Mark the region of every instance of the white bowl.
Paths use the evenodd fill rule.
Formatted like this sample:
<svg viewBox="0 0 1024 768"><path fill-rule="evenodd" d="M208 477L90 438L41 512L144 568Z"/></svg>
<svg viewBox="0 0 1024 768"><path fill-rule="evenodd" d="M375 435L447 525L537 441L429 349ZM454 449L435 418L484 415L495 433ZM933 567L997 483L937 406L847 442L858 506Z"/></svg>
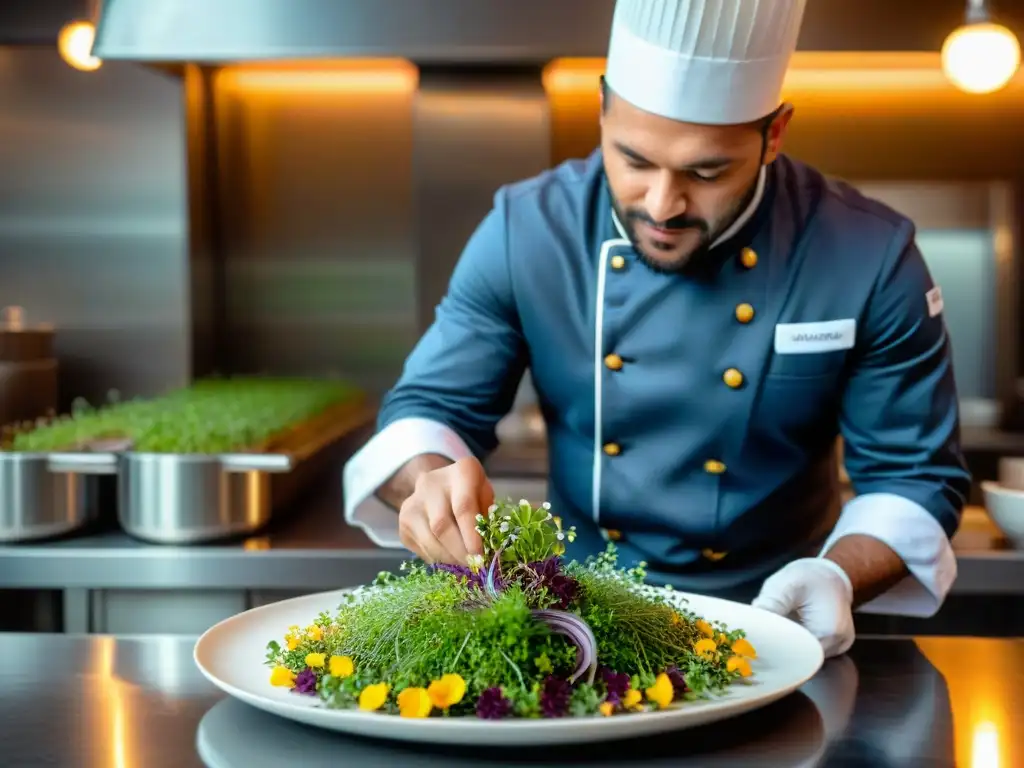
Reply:
<svg viewBox="0 0 1024 768"><path fill-rule="evenodd" d="M994 481L982 481L981 486L984 495L986 511L993 522L1014 545L1019 548L1024 548L1024 491L1005 487Z"/></svg>

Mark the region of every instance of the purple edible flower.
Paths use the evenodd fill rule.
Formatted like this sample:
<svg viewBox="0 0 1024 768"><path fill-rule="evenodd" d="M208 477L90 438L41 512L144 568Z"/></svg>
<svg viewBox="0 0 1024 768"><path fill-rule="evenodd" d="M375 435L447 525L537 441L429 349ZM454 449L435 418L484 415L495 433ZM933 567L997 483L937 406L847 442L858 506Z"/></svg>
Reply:
<svg viewBox="0 0 1024 768"><path fill-rule="evenodd" d="M675 665L666 668L666 673L673 686L674 692L676 697L680 696L689 690L683 674Z"/></svg>
<svg viewBox="0 0 1024 768"><path fill-rule="evenodd" d="M561 609L567 609L572 601L579 595L579 585L577 581L563 572L562 567L562 560L560 556L554 556L542 561L532 563L528 566L535 576L534 582L530 585L534 588L543 588L558 601L553 607Z"/></svg>
<svg viewBox="0 0 1024 768"><path fill-rule="evenodd" d="M313 694L316 692L317 678L315 672L308 667L297 675L293 688L293 691L304 694Z"/></svg>
<svg viewBox="0 0 1024 768"><path fill-rule="evenodd" d="M479 718L484 719L500 719L506 717L511 710L512 705L510 701L504 697L499 687L491 687L483 691L478 699L476 707L476 713Z"/></svg>
<svg viewBox="0 0 1024 768"><path fill-rule="evenodd" d="M541 709L545 717L554 718L563 716L567 712L571 691L568 681L548 675L543 684L540 700Z"/></svg>
<svg viewBox="0 0 1024 768"><path fill-rule="evenodd" d="M606 667L602 667L601 674L602 681L604 682L607 692L606 700L613 704L618 704L625 695L630 687L630 676L626 673L618 673Z"/></svg>

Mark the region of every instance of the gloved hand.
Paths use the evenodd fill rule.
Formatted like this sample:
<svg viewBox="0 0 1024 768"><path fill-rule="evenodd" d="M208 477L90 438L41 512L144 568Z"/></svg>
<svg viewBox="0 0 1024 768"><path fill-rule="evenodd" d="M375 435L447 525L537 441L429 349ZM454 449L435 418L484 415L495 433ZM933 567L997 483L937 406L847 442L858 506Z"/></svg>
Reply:
<svg viewBox="0 0 1024 768"><path fill-rule="evenodd" d="M854 627L852 613L853 590L849 577L837 563L825 558L803 558L790 563L767 579L753 605L792 619L800 623L820 640L826 658L845 653L854 643Z"/></svg>

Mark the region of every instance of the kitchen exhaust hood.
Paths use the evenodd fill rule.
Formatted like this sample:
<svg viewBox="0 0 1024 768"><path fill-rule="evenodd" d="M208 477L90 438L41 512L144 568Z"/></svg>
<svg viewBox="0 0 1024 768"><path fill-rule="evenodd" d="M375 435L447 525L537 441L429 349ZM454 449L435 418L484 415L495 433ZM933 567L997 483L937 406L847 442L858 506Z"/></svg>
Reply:
<svg viewBox="0 0 1024 768"><path fill-rule="evenodd" d="M92 54L102 59L165 63L170 62L212 63L362 57L404 57L424 64L487 62L497 64L541 63L560 56L604 56L615 0L103 0Z"/></svg>

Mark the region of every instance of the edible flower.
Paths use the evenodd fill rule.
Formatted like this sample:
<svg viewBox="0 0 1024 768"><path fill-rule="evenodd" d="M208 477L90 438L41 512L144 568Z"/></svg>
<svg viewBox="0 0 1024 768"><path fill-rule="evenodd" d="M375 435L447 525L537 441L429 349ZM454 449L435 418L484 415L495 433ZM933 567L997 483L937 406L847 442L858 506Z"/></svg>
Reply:
<svg viewBox="0 0 1024 768"><path fill-rule="evenodd" d="M314 624L307 627L306 633L310 639L316 642L322 641L323 631L319 625Z"/></svg>
<svg viewBox="0 0 1024 768"><path fill-rule="evenodd" d="M654 685L647 688L645 692L648 700L653 702L663 709L669 706L673 701L675 692L674 687L669 677L666 673L661 673L657 677Z"/></svg>
<svg viewBox="0 0 1024 768"><path fill-rule="evenodd" d="M666 673L674 689L675 695L679 696L685 693L689 690L684 674L674 665L666 668Z"/></svg>
<svg viewBox="0 0 1024 768"><path fill-rule="evenodd" d="M378 683L366 686L360 693L359 698L359 709L366 711L374 711L380 708L385 703L389 690L389 685L386 683Z"/></svg>
<svg viewBox="0 0 1024 768"><path fill-rule="evenodd" d="M484 719L500 719L505 717L511 712L512 706L511 702L505 697L499 687L491 687L483 691L478 699L476 707L476 713L479 718Z"/></svg>
<svg viewBox="0 0 1024 768"><path fill-rule="evenodd" d="M354 670L354 665L352 659L347 656L332 655L329 660L329 671L330 675L340 678L345 678L353 674Z"/></svg>
<svg viewBox="0 0 1024 768"><path fill-rule="evenodd" d="M614 711L614 704L610 701L606 701L599 704L599 709L600 713L604 716L611 716Z"/></svg>
<svg viewBox="0 0 1024 768"><path fill-rule="evenodd" d="M310 653L306 655L305 660L306 665L311 668L322 668L325 664L325 653Z"/></svg>
<svg viewBox="0 0 1024 768"><path fill-rule="evenodd" d="M700 640L695 644L694 649L695 653L706 660L712 660L717 649L715 642L709 638L705 638Z"/></svg>
<svg viewBox="0 0 1024 768"><path fill-rule="evenodd" d="M756 659L757 657L756 651L750 642L746 638L741 638L732 644L732 649L733 653L739 656L751 659Z"/></svg>
<svg viewBox="0 0 1024 768"><path fill-rule="evenodd" d="M435 708L442 709L447 709L461 701L466 691L466 684L462 677L457 674L445 674L440 679L432 681L427 690L430 701Z"/></svg>
<svg viewBox="0 0 1024 768"><path fill-rule="evenodd" d="M752 673L751 665L748 659L742 656L732 655L727 661L726 668L729 673L739 672L742 677L749 677Z"/></svg>
<svg viewBox="0 0 1024 768"><path fill-rule="evenodd" d="M630 688L623 696L622 701L622 707L627 710L632 709L640 709L642 706L642 695L639 690Z"/></svg>
<svg viewBox="0 0 1024 768"><path fill-rule="evenodd" d="M273 669L270 677L270 681L272 685L280 687L291 687L295 681L295 675L289 668L282 666L278 666Z"/></svg>
<svg viewBox="0 0 1024 768"><path fill-rule="evenodd" d="M308 667L299 673L295 680L294 690L299 693L308 694L316 692L317 681L317 677L314 671Z"/></svg>
<svg viewBox="0 0 1024 768"><path fill-rule="evenodd" d="M401 717L413 718L426 718L430 713L433 707L428 690L421 687L409 687L404 689L398 694L397 701Z"/></svg>
<svg viewBox="0 0 1024 768"><path fill-rule="evenodd" d="M541 709L545 717L561 717L566 713L571 693L570 685L567 681L549 675L545 679L542 686L540 700Z"/></svg>
<svg viewBox="0 0 1024 768"><path fill-rule="evenodd" d="M705 638L712 638L714 635L714 631L708 622L703 619L698 619L695 624L697 628Z"/></svg>
<svg viewBox="0 0 1024 768"><path fill-rule="evenodd" d="M676 611L672 611L670 619L670 623L673 625L679 625L682 621L681 617Z"/></svg>
<svg viewBox="0 0 1024 768"><path fill-rule="evenodd" d="M624 697L630 686L630 676L625 673L617 673L606 667L601 670L601 675L607 691L607 701L613 704L618 704Z"/></svg>

